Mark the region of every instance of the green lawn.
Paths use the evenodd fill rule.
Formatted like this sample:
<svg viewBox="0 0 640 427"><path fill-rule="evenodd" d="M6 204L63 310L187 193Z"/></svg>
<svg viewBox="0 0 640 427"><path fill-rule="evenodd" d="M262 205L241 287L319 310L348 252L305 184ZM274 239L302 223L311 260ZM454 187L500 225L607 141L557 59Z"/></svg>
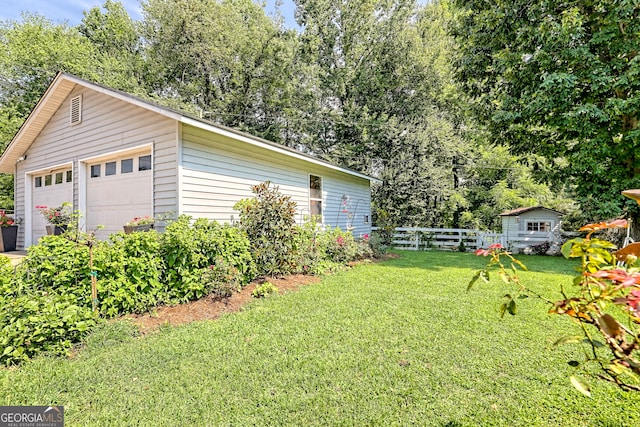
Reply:
<svg viewBox="0 0 640 427"><path fill-rule="evenodd" d="M121 322L99 331L73 359L40 358L18 369L0 370L0 405L65 405L66 425L216 426L281 425L316 426L409 425L432 426L640 426L640 395L623 392L606 383L591 379L593 398L586 398L573 389L566 378L574 372L565 362L582 354L574 347L552 348L552 343L574 326L563 319L546 315L545 305L531 298L521 303L518 316L499 319L498 310L504 290L498 281L490 285L480 284L467 294L466 283L485 260L470 254L446 253L403 253L401 258L376 265L362 265L291 293L252 303L246 310L220 319L165 329L145 338L130 338L130 328ZM523 280L550 295L561 282L569 283L572 266L560 258L521 257L536 273L525 273Z"/></svg>

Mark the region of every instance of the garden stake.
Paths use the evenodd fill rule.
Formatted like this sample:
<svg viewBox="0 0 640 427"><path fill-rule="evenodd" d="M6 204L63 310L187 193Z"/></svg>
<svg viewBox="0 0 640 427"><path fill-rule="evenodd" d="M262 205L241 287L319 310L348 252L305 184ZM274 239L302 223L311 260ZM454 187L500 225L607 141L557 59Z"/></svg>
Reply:
<svg viewBox="0 0 640 427"><path fill-rule="evenodd" d="M92 306L94 313L96 313L98 304L97 289L97 271L93 271L93 242L88 242L90 257L90 269L92 292Z"/></svg>

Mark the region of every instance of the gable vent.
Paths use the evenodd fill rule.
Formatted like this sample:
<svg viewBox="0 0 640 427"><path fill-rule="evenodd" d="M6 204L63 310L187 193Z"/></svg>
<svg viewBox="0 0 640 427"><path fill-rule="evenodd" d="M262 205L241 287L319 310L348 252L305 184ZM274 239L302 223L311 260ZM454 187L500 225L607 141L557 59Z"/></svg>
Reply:
<svg viewBox="0 0 640 427"><path fill-rule="evenodd" d="M70 99L70 124L75 125L81 123L82 119L82 96L78 96Z"/></svg>

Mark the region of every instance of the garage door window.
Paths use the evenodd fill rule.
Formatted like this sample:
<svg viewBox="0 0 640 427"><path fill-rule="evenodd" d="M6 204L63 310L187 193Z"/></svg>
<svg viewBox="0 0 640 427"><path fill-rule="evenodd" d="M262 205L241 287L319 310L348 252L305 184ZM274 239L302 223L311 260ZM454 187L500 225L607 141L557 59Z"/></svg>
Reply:
<svg viewBox="0 0 640 427"><path fill-rule="evenodd" d="M138 158L139 162L139 166L138 170L140 171L151 170L151 155L144 155L146 156L141 156Z"/></svg>
<svg viewBox="0 0 640 427"><path fill-rule="evenodd" d="M55 184L62 184L63 182L63 173L61 172L55 174Z"/></svg>
<svg viewBox="0 0 640 427"><path fill-rule="evenodd" d="M72 182L73 176L72 170L68 170L66 173L66 181L67 183Z"/></svg>
<svg viewBox="0 0 640 427"><path fill-rule="evenodd" d="M52 175L46 175L45 178L45 186L51 186L52 184Z"/></svg>
<svg viewBox="0 0 640 427"><path fill-rule="evenodd" d="M92 165L91 168L91 178L95 178L100 177L101 173L101 165L97 164L99 165Z"/></svg>
<svg viewBox="0 0 640 427"><path fill-rule="evenodd" d="M122 174L127 173L132 173L133 171L133 160L134 159L130 158L129 159L125 159L121 160L121 172Z"/></svg>
<svg viewBox="0 0 640 427"><path fill-rule="evenodd" d="M116 174L116 164L118 164L114 161L115 162L107 162L105 165L105 176L111 176Z"/></svg>
<svg viewBox="0 0 640 427"><path fill-rule="evenodd" d="M34 186L37 188L42 187L42 177L36 177L35 179Z"/></svg>

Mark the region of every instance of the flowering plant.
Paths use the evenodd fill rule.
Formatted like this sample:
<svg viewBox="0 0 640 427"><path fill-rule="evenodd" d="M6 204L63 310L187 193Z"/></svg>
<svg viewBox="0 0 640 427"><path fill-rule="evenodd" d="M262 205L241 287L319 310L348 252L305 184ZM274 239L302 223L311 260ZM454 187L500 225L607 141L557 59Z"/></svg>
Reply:
<svg viewBox="0 0 640 427"><path fill-rule="evenodd" d="M36 209L39 209L41 213L49 224L56 226L62 226L71 224L74 220L74 214L72 210L72 205L68 202L64 202L61 206L55 207L49 207L41 205L36 207Z"/></svg>
<svg viewBox="0 0 640 427"><path fill-rule="evenodd" d="M640 257L640 243L633 243L622 249L612 252L616 247L613 243L594 237L593 233L610 228L627 228L627 220L616 220L611 222L602 222L583 226L579 231L587 232L586 236L570 240L562 245L562 254L567 258L578 258L581 262L572 286L559 288L562 299L556 301L546 298L520 282L518 272L527 268L500 244L491 245L488 249L477 249L476 255L490 257L487 266L475 274L468 285L469 290L479 278L488 283L490 270L497 270L500 277L506 284L513 285L515 289L504 296L505 300L500 309L502 317L506 312L514 316L517 311L516 301L532 295L546 302L549 307L548 313L567 316L578 324L582 333L559 338L554 345L576 343L585 346L584 357L567 363L577 370L591 375L593 366L598 371L597 377L614 383L624 390L640 392L640 269L637 262ZM590 385L578 375L570 375L570 382L581 393L590 396Z"/></svg>
<svg viewBox="0 0 640 427"><path fill-rule="evenodd" d="M128 226L132 226L143 225L154 224L155 220L153 217L148 216L145 216L141 217L135 217L124 225Z"/></svg>
<svg viewBox="0 0 640 427"><path fill-rule="evenodd" d="M8 227L13 225L17 225L18 222L15 221L13 217L6 215L5 211L4 210L0 210L0 227Z"/></svg>

